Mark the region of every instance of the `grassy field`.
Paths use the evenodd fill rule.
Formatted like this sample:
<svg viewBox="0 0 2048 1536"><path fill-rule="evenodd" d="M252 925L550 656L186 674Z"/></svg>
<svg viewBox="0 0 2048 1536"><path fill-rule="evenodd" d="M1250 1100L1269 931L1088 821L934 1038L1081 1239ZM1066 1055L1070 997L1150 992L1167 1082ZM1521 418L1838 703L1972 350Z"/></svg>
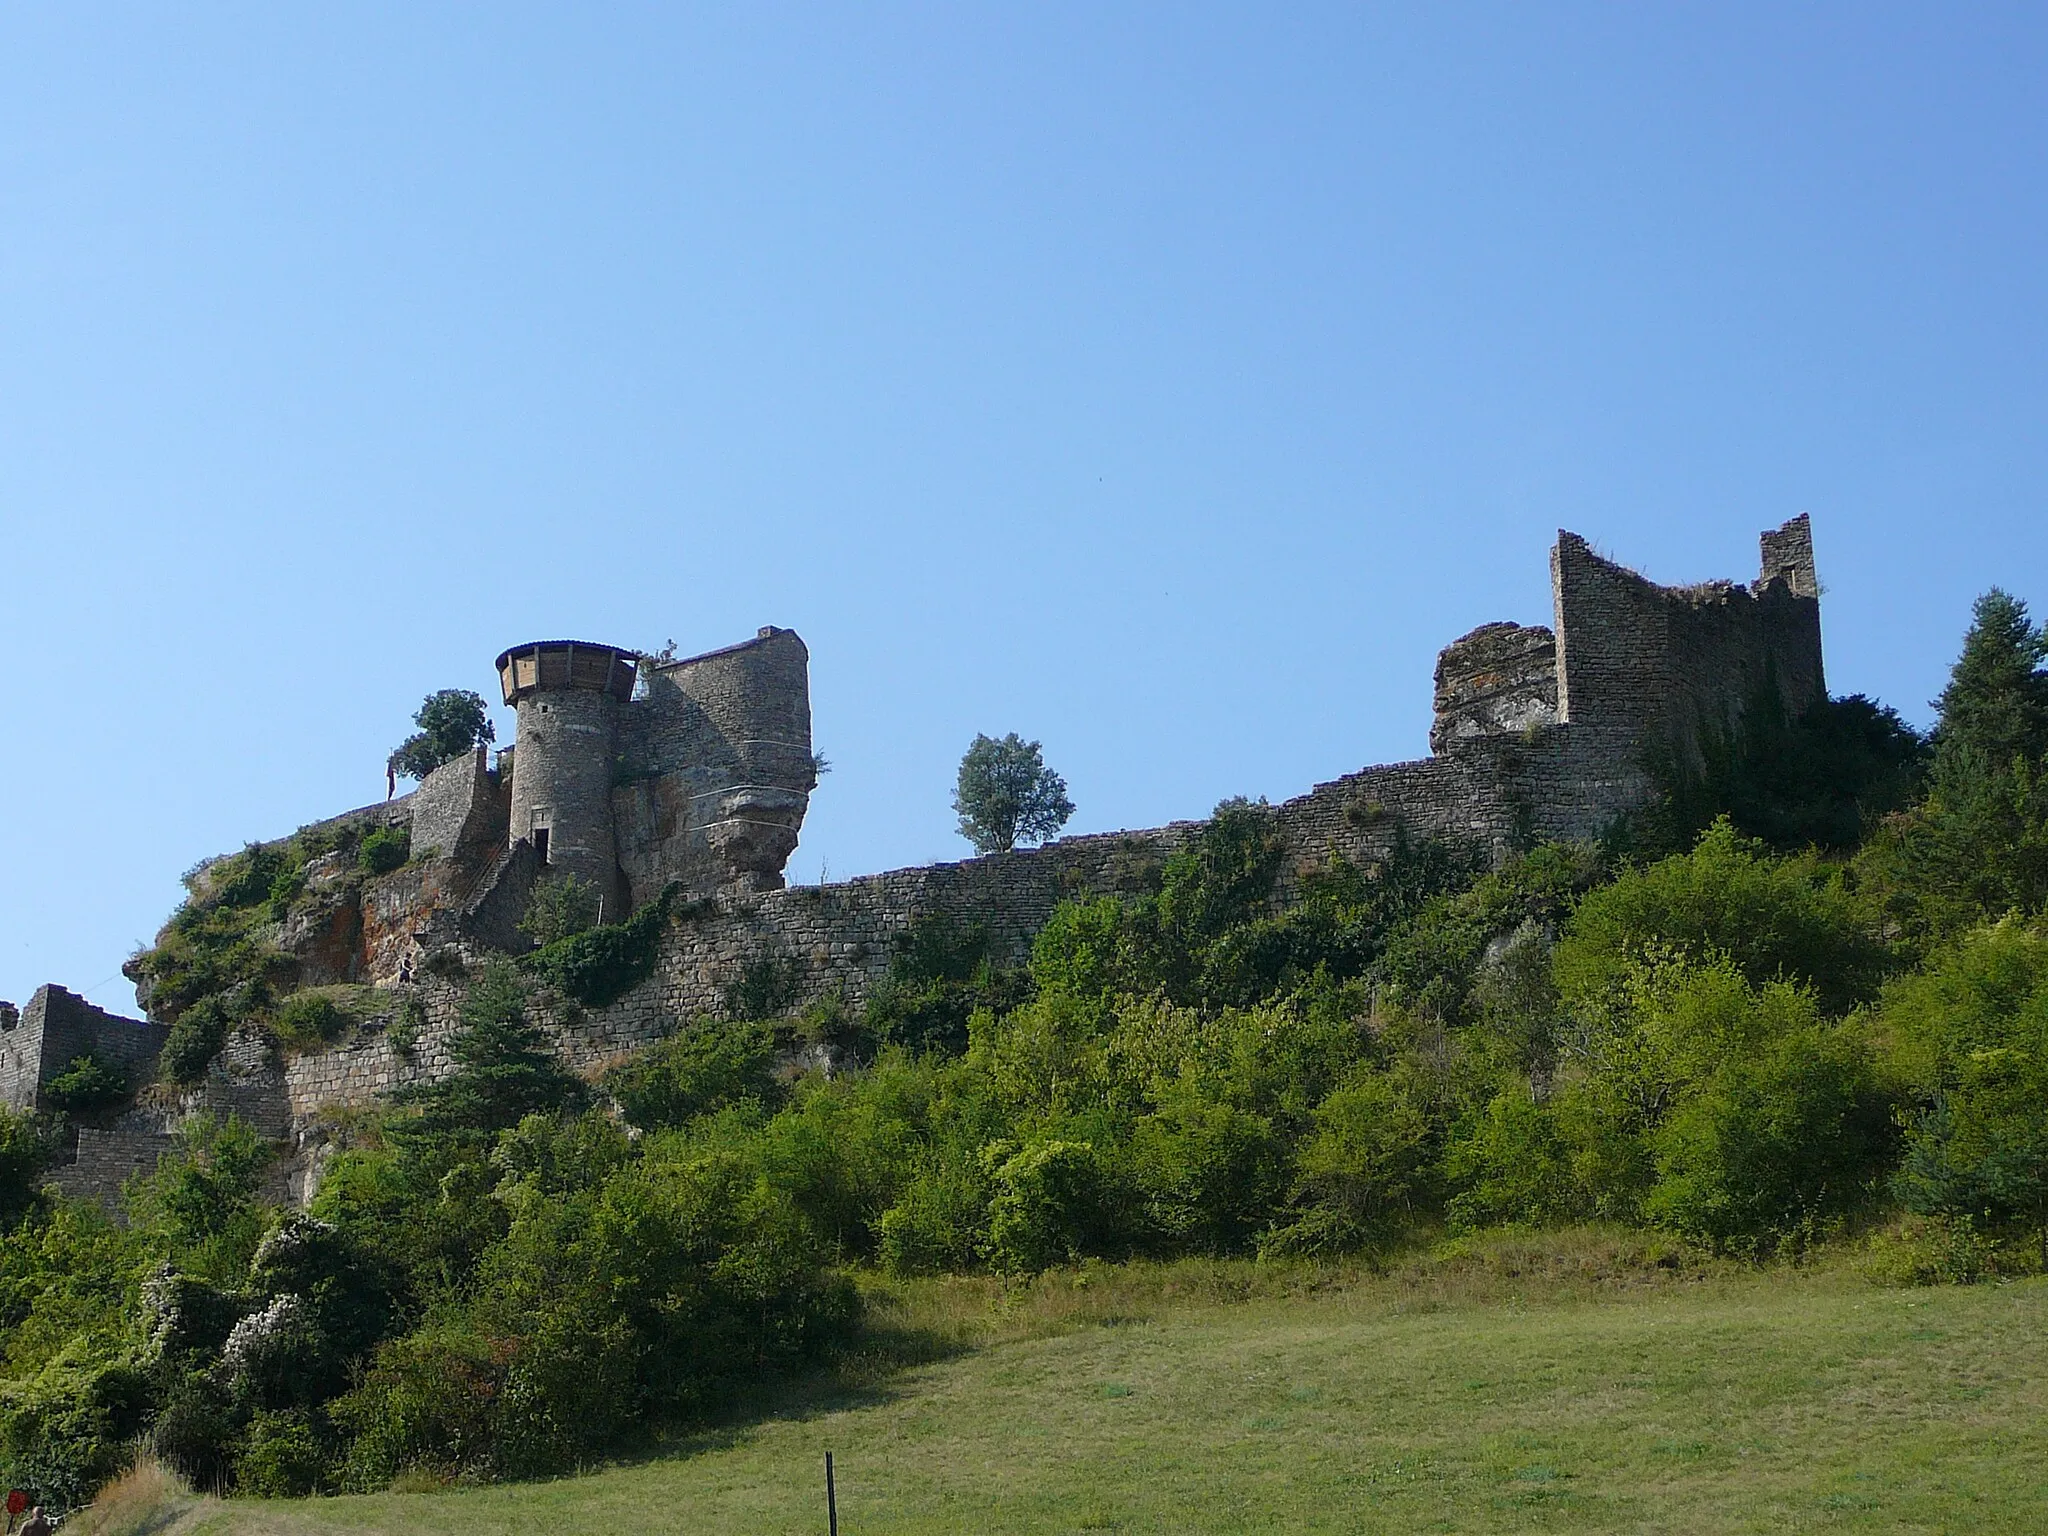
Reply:
<svg viewBox="0 0 2048 1536"><path fill-rule="evenodd" d="M1244 1266L1178 1266L1056 1277L1019 1296L980 1281L920 1286L882 1298L895 1343L853 1379L791 1392L741 1426L675 1445L659 1457L548 1484L188 1506L177 1526L227 1536L322 1536L326 1533L822 1533L822 1452L837 1455L841 1530L867 1533L1964 1530L2048 1530L2048 1282L1914 1290L1878 1289L1845 1270L1718 1272L1666 1268L1588 1238L1573 1249L1517 1253L1512 1243L1388 1274L1262 1276Z"/></svg>

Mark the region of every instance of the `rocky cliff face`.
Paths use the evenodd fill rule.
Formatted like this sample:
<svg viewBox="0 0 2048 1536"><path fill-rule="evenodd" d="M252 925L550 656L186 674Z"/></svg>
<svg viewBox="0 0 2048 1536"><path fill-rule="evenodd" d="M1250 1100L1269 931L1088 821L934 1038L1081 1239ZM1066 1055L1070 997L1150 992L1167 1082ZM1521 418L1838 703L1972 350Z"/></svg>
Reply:
<svg viewBox="0 0 2048 1536"><path fill-rule="evenodd" d="M1435 672L1434 721L1429 742L1433 752L1442 753L1453 743L1486 736L1518 733L1557 722L1556 638L1551 628L1504 623L1484 624L1441 651Z"/></svg>

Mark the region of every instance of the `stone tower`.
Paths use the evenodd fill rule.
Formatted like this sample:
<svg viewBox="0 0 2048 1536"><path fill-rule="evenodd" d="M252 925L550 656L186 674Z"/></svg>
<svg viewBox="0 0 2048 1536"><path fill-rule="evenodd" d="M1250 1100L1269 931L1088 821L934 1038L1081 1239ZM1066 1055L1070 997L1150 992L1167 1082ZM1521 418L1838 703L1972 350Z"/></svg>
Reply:
<svg viewBox="0 0 2048 1536"><path fill-rule="evenodd" d="M606 921L624 917L626 899L615 840L612 795L620 710L631 698L637 675L637 652L580 641L541 641L508 649L496 660L504 699L518 714L510 800L510 838L531 841L543 866L591 883L603 898Z"/></svg>

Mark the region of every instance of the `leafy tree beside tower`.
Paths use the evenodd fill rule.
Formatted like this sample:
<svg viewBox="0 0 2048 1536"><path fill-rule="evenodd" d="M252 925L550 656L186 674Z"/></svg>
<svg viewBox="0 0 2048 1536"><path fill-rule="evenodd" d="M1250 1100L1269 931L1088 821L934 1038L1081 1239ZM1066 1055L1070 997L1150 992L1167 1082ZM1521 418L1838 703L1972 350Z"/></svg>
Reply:
<svg viewBox="0 0 2048 1536"><path fill-rule="evenodd" d="M495 740L495 729L482 696L468 690L442 689L427 696L413 718L419 730L404 740L392 753L387 764L394 774L421 781L442 765Z"/></svg>

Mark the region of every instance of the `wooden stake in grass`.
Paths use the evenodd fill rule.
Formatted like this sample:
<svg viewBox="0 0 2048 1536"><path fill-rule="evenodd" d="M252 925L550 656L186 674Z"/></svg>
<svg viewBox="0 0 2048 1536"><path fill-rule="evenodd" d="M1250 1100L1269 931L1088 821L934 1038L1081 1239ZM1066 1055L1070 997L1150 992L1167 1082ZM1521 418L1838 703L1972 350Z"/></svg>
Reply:
<svg viewBox="0 0 2048 1536"><path fill-rule="evenodd" d="M828 1507L829 1536L838 1536L838 1528L836 1510L836 1496L834 1482L834 1467L833 1454L827 1450L825 1454L825 1473Z"/></svg>

